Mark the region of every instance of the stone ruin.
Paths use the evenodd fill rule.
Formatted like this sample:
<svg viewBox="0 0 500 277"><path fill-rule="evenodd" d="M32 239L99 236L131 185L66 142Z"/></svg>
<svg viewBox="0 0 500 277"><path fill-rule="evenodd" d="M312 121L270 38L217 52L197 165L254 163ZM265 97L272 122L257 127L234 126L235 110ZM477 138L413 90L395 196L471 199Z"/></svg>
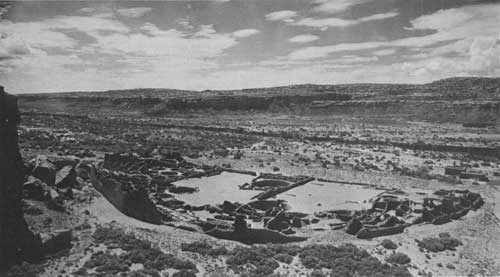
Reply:
<svg viewBox="0 0 500 277"><path fill-rule="evenodd" d="M373 204L371 209L357 211L339 210L317 213L316 216L322 218L337 218L345 222L334 226L334 229L340 229L344 228L347 233L354 235L358 238L363 239L402 233L405 228L412 225L423 223L428 223L438 225L446 223L460 218L466 215L470 210L474 211L480 208L484 203L484 201L480 194L472 192L468 190L439 190L434 193L432 197L424 197L421 201L417 200L412 200L406 197L401 197L402 191L395 191L396 193L387 192L380 195L373 200Z"/></svg>
<svg viewBox="0 0 500 277"><path fill-rule="evenodd" d="M107 154L104 160L91 174L92 183L110 202L126 215L155 224L168 224L191 231L199 231L218 238L238 241L249 244L274 242L279 243L305 240L305 237L295 236L299 229L326 219L338 219L340 223L329 223L332 230L340 229L361 239L366 239L400 233L407 227L418 223L443 224L466 215L469 211L478 209L484 202L480 195L466 190L440 190L431 195L411 197L406 192L385 190L371 200L372 204L370 209L354 211L350 210L338 210L318 212L314 214L291 212L285 201L273 198L284 192L316 179L308 176L289 176L271 173L262 173L249 183L241 185L240 189L261 191L245 204L227 201L214 206L208 205L195 206L177 199L172 193L196 193L196 188L175 186L173 182L184 179L217 175L228 169L215 166L197 165L185 161L179 154L169 153L154 157L143 157L132 154ZM212 215L202 220L194 215L197 211L205 211ZM260 228L251 228L246 222L255 223Z"/></svg>

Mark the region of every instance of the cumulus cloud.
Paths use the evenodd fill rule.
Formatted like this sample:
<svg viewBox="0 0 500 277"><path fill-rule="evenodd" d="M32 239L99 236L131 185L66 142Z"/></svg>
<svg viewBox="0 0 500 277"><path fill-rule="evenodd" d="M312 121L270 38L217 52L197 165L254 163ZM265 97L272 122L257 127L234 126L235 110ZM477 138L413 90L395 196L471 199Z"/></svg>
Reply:
<svg viewBox="0 0 500 277"><path fill-rule="evenodd" d="M315 2L317 5L313 10L317 12L327 13L331 14L341 12L346 10L353 6L361 4L372 1L373 0L316 0Z"/></svg>
<svg viewBox="0 0 500 277"><path fill-rule="evenodd" d="M303 45L281 53L270 51L274 55L265 60L231 64L230 48L248 41L240 39L260 33L255 29L246 29L222 33L212 25L194 25L187 29L175 24L175 17L171 25L156 25L148 22L138 27L136 19L132 25L129 17L109 12L82 17L76 16L57 16L30 22L26 21L14 22L3 20L0 25L0 76L7 86L16 86L16 92L26 92L112 89L138 87L165 87L191 89L239 88L261 86L289 85L291 79L295 83L401 82L425 82L436 79L454 76L500 76L500 69L498 4L464 6L424 15L409 21L408 31L402 35L419 35L392 40L383 40L315 46ZM302 19L294 11L266 16L266 20L288 22L287 30L296 31L297 26L323 28L353 25L397 16L396 11L367 16L357 19L345 19L332 14L347 10L361 1L330 1L322 0L317 2L312 11L318 13ZM284 40L295 43L305 43L317 40L317 35L295 32ZM415 53L407 58L400 55L395 55L393 64L381 63L382 57L397 54ZM82 32L94 40L79 41ZM221 56L227 57L221 65ZM56 74L66 78L53 78Z"/></svg>
<svg viewBox="0 0 500 277"><path fill-rule="evenodd" d="M143 16L152 11L152 8L148 7L137 7L133 8L127 8L117 9L116 12L120 15L125 17L134 18L138 18Z"/></svg>
<svg viewBox="0 0 500 277"><path fill-rule="evenodd" d="M289 39L290 42L299 43L306 43L318 40L319 38L320 37L315 35L309 34L305 34L301 35L298 35L293 37Z"/></svg>
<svg viewBox="0 0 500 277"><path fill-rule="evenodd" d="M400 14L396 12L389 12L387 13L376 14L352 20L331 17L327 18L304 18L293 23L291 25L302 26L313 27L323 29L323 30L329 27L345 27L362 23L371 21L378 20L386 19L398 16Z"/></svg>
<svg viewBox="0 0 500 277"><path fill-rule="evenodd" d="M389 41L379 41L356 43L346 43L316 47L308 47L295 50L288 55L289 59L296 60L313 59L326 57L331 54L342 51L355 51L378 48L379 47L400 47L418 49L420 58L441 56L455 53L464 56L470 55L470 48L475 38L483 38L498 39L500 24L497 11L498 5L493 4L491 5L478 5L462 7L460 10L456 9L450 9L419 17L411 21L412 24L411 29L432 29L436 31L428 35L411 37ZM311 21L309 25L317 27L328 25L341 24L346 24L346 22L334 20L330 22L319 22ZM301 21L294 23L297 24Z"/></svg>
<svg viewBox="0 0 500 277"><path fill-rule="evenodd" d="M475 38L470 47L469 51L470 61L469 59L470 70L474 70L487 72L500 71L500 38L490 37L478 37L480 38Z"/></svg>
<svg viewBox="0 0 500 277"><path fill-rule="evenodd" d="M464 23L474 17L474 12L470 12L468 8L467 10L454 8L455 9L440 10L432 14L428 15L421 16L411 21L412 27L408 29L432 29L436 30L441 29L448 29Z"/></svg>
<svg viewBox="0 0 500 277"><path fill-rule="evenodd" d="M0 39L0 58L12 58L16 56L27 55L31 53L32 49L23 41L18 38L9 37L5 37L5 38Z"/></svg>
<svg viewBox="0 0 500 277"><path fill-rule="evenodd" d="M293 22L293 18L297 16L297 12L296 11L286 10L280 10L282 11L278 11L270 13L265 16L266 20L273 21L278 21Z"/></svg>
<svg viewBox="0 0 500 277"><path fill-rule="evenodd" d="M235 37L239 38L243 38L251 36L256 34L260 32L259 30L255 29L240 29L242 30L238 30L232 33Z"/></svg>

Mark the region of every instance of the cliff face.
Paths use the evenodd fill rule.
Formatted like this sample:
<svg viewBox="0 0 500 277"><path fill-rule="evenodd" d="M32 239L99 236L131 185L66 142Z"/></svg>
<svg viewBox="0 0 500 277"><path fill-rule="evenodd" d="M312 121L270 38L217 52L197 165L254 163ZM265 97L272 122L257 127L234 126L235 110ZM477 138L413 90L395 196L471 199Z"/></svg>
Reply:
<svg viewBox="0 0 500 277"><path fill-rule="evenodd" d="M21 206L22 190L22 185L25 171L22 159L17 144L17 125L19 121L19 113L17 107L17 97L0 92L0 269L4 268L23 259L30 260L35 260L41 256L41 242L40 237L34 236L29 229L24 219Z"/></svg>

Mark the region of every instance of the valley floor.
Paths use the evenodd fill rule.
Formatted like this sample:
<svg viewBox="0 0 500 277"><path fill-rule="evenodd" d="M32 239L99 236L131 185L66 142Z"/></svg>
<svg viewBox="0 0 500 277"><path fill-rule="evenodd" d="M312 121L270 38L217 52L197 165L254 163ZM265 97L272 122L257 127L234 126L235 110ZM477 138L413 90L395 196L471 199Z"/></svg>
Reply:
<svg viewBox="0 0 500 277"><path fill-rule="evenodd" d="M447 276L500 275L500 158L466 151L458 152L423 150L393 146L390 142L424 143L438 145L458 145L462 147L499 147L500 137L497 127L474 129L451 124L445 125L429 123L385 120L382 124L373 119L342 117L305 117L269 114L256 116L250 123L244 116L233 115L209 117L197 114L189 118L110 118L106 119L67 117L31 114L24 117L20 132L20 146L24 160L28 161L40 154L76 157L96 163L102 161L104 154L110 152L175 151L181 153L189 162L263 173L280 173L291 176L302 175L331 180L365 184L386 189L414 190L465 189L481 194L486 202L481 208L459 219L442 225L423 224L407 227L403 233L366 240L359 239L340 230L321 229L314 225L303 228L296 234L306 236L308 240L294 244L303 247L313 244L326 244L337 245L352 243L383 262L395 251L406 254L412 261L405 266L412 275ZM41 201L25 200L27 205L40 209L41 214L25 214L27 221L35 232L45 233L64 228L73 229L73 248L48 258L35 272L44 276L69 276L81 269L94 253L106 248L105 244L96 242L93 233L103 226L119 228L153 244L165 252L194 262L198 276L231 276L236 272L228 266L226 256L212 257L181 250L182 244L197 241L205 241L214 246L223 246L230 250L243 246L238 242L216 239L205 234L183 230L173 226L149 224L124 215L112 205L86 181L73 198L65 203L66 212L50 211ZM454 251L430 252L421 250L416 241L446 233L464 243ZM285 276L308 276L320 272L306 267L296 258L291 264L281 263L275 273ZM489 180L462 179L445 175L445 167L463 166L484 174ZM321 137L326 135L346 137L345 144L334 140L313 141L303 137ZM179 122L187 126L205 126L230 127L240 131L200 128L178 128ZM383 239L390 239L398 245L397 250L388 250L381 246ZM167 269L162 272L176 275L183 270ZM283 135L265 135L270 131ZM369 143L370 140L387 143ZM169 127L157 124L174 124ZM91 270L85 274L97 274Z"/></svg>

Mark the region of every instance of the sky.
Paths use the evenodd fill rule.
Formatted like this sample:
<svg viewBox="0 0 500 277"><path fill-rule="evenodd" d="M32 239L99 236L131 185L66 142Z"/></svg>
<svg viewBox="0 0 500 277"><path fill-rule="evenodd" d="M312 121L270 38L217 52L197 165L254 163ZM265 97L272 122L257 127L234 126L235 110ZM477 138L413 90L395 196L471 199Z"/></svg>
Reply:
<svg viewBox="0 0 500 277"><path fill-rule="evenodd" d="M216 0L212 1L53 1L0 2L0 83L11 93L28 93L143 88L165 88L194 90L266 87L309 83L322 84L359 83L425 83L444 78L474 76L500 77L500 1L448 0Z"/></svg>

